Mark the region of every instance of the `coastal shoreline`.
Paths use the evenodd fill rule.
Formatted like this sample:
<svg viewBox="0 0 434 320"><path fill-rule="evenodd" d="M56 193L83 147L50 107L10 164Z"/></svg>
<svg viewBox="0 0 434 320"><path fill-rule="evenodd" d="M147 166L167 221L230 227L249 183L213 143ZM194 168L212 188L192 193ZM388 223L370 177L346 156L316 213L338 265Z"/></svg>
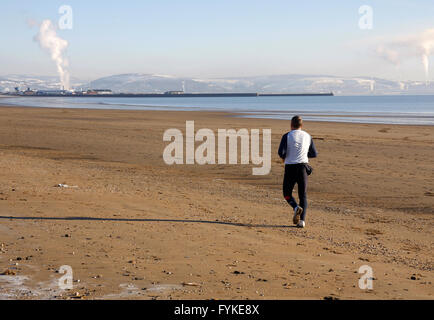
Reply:
<svg viewBox="0 0 434 320"><path fill-rule="evenodd" d="M52 106L45 107L37 106L27 106L15 104L8 104L3 102L0 107L23 108L50 109L58 109L101 110L139 111L158 112L202 112L228 114L234 117L243 118L276 120L288 121L292 115L297 114L303 115L304 118L310 122L346 123L361 124L404 126L416 126L427 127L434 126L430 123L402 123L396 122L397 119L407 119L410 114L388 114L386 113L374 115L366 112L356 112L345 114L341 112L320 113L312 111L283 111L275 110L241 111L233 111L214 109L202 109L198 108L195 110L183 107L150 105L137 107L136 109L130 109L127 104L125 108L85 107L76 108ZM417 116L411 114L412 119L431 120L432 116L423 115ZM374 121L377 119L390 119L389 121L385 120L381 121ZM277 114L282 117L277 118ZM395 122L389 122L393 119Z"/></svg>

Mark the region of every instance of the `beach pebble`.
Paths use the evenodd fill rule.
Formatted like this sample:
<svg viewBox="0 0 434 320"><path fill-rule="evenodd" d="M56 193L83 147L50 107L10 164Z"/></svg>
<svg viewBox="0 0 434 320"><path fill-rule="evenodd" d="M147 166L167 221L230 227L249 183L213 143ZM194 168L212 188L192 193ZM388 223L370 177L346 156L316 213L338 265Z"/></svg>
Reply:
<svg viewBox="0 0 434 320"><path fill-rule="evenodd" d="M339 300L339 298L331 296L326 296L322 299L327 300Z"/></svg>
<svg viewBox="0 0 434 320"><path fill-rule="evenodd" d="M185 286L200 286L200 284L193 282L183 282L182 285Z"/></svg>
<svg viewBox="0 0 434 320"><path fill-rule="evenodd" d="M0 274L3 275L16 275L16 272L12 270L8 269L7 269L2 273Z"/></svg>

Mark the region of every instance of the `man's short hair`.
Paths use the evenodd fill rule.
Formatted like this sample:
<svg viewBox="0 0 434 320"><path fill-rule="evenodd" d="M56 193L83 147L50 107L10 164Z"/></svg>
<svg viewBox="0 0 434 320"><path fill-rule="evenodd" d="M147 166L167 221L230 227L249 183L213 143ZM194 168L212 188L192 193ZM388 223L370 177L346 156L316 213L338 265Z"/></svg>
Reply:
<svg viewBox="0 0 434 320"><path fill-rule="evenodd" d="M298 129L302 126L303 122L302 118L299 116L298 115L294 116L291 120L291 127L295 128L293 129Z"/></svg>

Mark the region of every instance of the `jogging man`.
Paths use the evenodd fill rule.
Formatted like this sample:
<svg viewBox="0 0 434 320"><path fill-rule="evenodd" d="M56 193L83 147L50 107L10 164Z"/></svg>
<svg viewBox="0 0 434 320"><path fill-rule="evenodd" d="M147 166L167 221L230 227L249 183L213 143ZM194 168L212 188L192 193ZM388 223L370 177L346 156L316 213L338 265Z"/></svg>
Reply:
<svg viewBox="0 0 434 320"><path fill-rule="evenodd" d="M303 122L301 116L294 116L291 120L291 131L283 135L279 147L278 154L285 164L285 171L283 183L283 194L285 199L294 210L293 223L301 228L305 228L305 221L307 205L307 179L310 168L308 164L308 158L314 158L318 155L312 139L310 135L301 129ZM297 182L298 187L299 205L292 195L293 188Z"/></svg>

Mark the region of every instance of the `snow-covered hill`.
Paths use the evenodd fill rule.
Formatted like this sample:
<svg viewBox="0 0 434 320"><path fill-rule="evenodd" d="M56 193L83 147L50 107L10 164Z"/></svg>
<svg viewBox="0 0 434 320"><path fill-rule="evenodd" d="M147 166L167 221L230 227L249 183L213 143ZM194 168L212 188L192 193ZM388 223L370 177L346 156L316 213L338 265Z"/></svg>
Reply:
<svg viewBox="0 0 434 320"><path fill-rule="evenodd" d="M393 81L379 78L359 77L345 77L322 75L300 75L296 74L248 77L242 77L211 79L205 79L169 76L165 75L132 73L115 75L99 78L88 83L72 78L71 83L74 89L110 89L114 92L137 93L161 93L166 91L179 90L192 93L248 92L269 93L291 93L332 92L338 95L405 94L434 94L434 83L429 83L413 81ZM58 77L42 76L14 75L0 76L0 92L13 91L17 86L23 89L29 87L33 89L60 89L60 83Z"/></svg>
<svg viewBox="0 0 434 320"><path fill-rule="evenodd" d="M0 92L5 92L14 91L14 87L19 87L21 91L28 88L42 90L56 90L61 89L61 85L58 76L36 76L32 75L12 74L0 76ZM71 82L74 88L78 88L83 85L86 85L85 82L78 80L80 79L72 78Z"/></svg>

